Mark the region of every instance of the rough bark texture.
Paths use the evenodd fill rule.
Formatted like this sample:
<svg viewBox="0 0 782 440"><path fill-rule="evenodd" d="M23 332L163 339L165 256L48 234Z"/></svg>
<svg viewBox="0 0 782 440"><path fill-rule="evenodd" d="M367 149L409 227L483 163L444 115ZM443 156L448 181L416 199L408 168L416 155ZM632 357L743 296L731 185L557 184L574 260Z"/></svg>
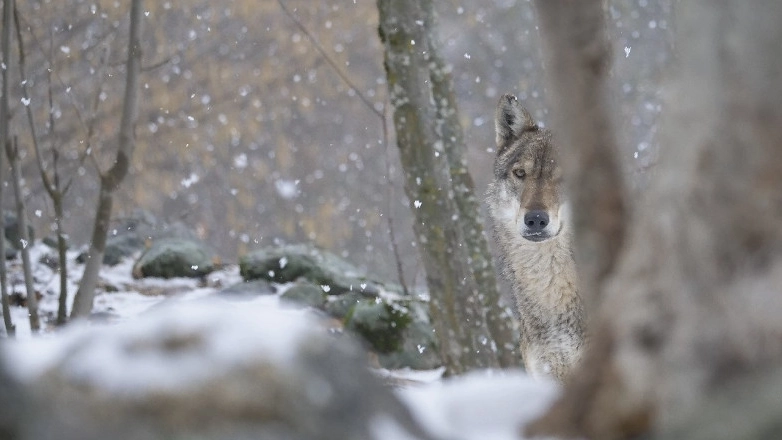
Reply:
<svg viewBox="0 0 782 440"><path fill-rule="evenodd" d="M434 49L430 54L434 67L431 77L433 94L437 108L438 126L436 130L441 134L448 163L454 198L459 214L458 220L464 237L464 246L468 255L468 261L480 291L478 298L485 310L487 326L498 345L497 350L501 367L519 366L519 355L513 325L512 311L504 304L499 291L483 222L479 215L480 205L475 196L474 181L469 173L466 158L466 147L457 109L457 104L449 68Z"/></svg>
<svg viewBox="0 0 782 440"><path fill-rule="evenodd" d="M9 90L10 42L12 27L12 18L14 6L14 0L3 0L3 28L1 48L3 56L2 63L6 67L1 69L2 73L2 98L0 98L0 141L4 147L10 141L9 128L10 111L9 106ZM0 232L0 255L4 259L0 264L0 295L5 328L7 334L13 336L15 332L15 328L11 320L9 299L7 289L7 275L4 257L5 253L5 235ZM0 153L0 182L4 181L4 162ZM0 214L0 231L5 231L5 223L4 216ZM3 195L3 185L0 185L0 206L2 205Z"/></svg>
<svg viewBox="0 0 782 440"><path fill-rule="evenodd" d="M138 103L139 76L141 68L141 52L140 37L143 9L141 0L133 0L131 4L130 19L130 30L126 70L127 74L118 141L119 145L114 163L110 170L101 176L98 203L87 263L73 304L72 317L85 317L91 312L100 269L102 264L113 201L113 192L117 189L127 173L135 145L134 127L137 119Z"/></svg>
<svg viewBox="0 0 782 440"><path fill-rule="evenodd" d="M609 68L610 48L607 38L601 0L536 0L535 5L539 18L555 119L554 131L562 148L562 160L572 205L576 247L575 254L579 276L579 291L589 311L599 302L600 283L612 270L624 238L625 203L623 199L623 185L614 133L611 125L606 88L607 73Z"/></svg>
<svg viewBox="0 0 782 440"><path fill-rule="evenodd" d="M780 369L782 362L782 218L782 83L778 80L782 74L782 4L773 0L755 1L750 9L740 0L696 0L679 3L677 43L680 67L668 108L664 142L657 178L628 228L627 246L610 280L606 282L593 343L580 370L552 410L528 430L532 433L554 433L600 439L628 438L652 430L674 433L677 426L691 425L682 432L698 432L707 403L719 400L729 386L755 380L776 387L775 374L762 375ZM735 400L731 410L738 415L750 410L765 397L760 393ZM731 438L767 438L779 426L740 436ZM726 413L724 407L709 414L709 420ZM690 435L676 438L716 438Z"/></svg>
<svg viewBox="0 0 782 440"><path fill-rule="evenodd" d="M456 112L452 96L448 97L447 74L437 55L434 35L434 21L431 1L399 1L379 0L380 35L385 51L385 62L397 139L406 179L406 192L412 203L415 217L414 228L426 272L431 299L430 308L440 350L450 375L481 367L494 367L515 363L509 328L498 322L500 315L498 303L489 304L499 298L493 278L478 274L469 261L476 239L484 239L479 223L473 223L466 233L462 226L469 224L467 218L477 216L477 208L471 212L461 211L477 204L469 202L470 183L465 179L453 179L451 168L463 167L463 158L456 157L461 151L452 144L461 140L460 128L452 112ZM464 192L460 205L455 194ZM480 283L490 283L485 293Z"/></svg>

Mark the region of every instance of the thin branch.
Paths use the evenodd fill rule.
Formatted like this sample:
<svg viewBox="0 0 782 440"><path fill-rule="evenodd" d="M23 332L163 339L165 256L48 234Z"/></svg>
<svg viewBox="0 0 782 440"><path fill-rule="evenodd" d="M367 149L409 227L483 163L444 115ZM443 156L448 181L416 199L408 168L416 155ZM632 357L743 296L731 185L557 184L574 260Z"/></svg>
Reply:
<svg viewBox="0 0 782 440"><path fill-rule="evenodd" d="M38 141L38 135L35 123L35 119L32 110L32 104L29 91L26 70L26 55L22 37L19 13L17 8L14 8L13 15L17 40L17 45L19 53L19 68L21 79L23 103L31 131L33 148L39 161L39 167L46 190L51 194L52 188L51 183L44 170L43 164L40 153L40 147ZM49 71L52 69L46 69Z"/></svg>
<svg viewBox="0 0 782 440"><path fill-rule="evenodd" d="M44 47L40 40L35 33L33 28L19 12L18 17L18 23L23 24L29 33L31 37L34 46L45 56L46 54ZM87 127L79 106L71 93L65 93L69 98L70 103L76 113L78 122L86 132ZM104 42L115 35L116 31L112 29L103 36L98 39L98 41L94 47L104 44ZM60 85L60 86L66 89L70 88L65 84L65 82L52 67L50 62L49 68L52 68L52 72Z"/></svg>
<svg viewBox="0 0 782 440"><path fill-rule="evenodd" d="M100 81L92 103L90 118L86 124L87 131L85 141L84 156L80 158L82 163L86 158L90 158L97 172L101 174L100 166L94 154L92 154L92 141L95 135L95 129L99 107L101 100L100 98L103 92L104 82ZM98 73L98 77L102 79L108 66L108 62L110 50L109 45L103 47L103 52L101 56L101 64ZM65 187L69 187L72 181L71 178Z"/></svg>
<svg viewBox="0 0 782 440"><path fill-rule="evenodd" d="M388 157L388 149L389 141L387 121L388 118L387 113L388 104L383 106L383 111L378 110L374 105L360 90L341 69L339 66L325 50L314 35L308 29L287 7L282 0L276 0L283 11L308 38L318 52L347 86L353 89L363 104L379 118L381 122L383 137L383 143L386 154L386 162L385 160L387 187L387 200L389 200L389 206L386 218L388 225L388 231L395 260L397 273L404 294L409 295L409 290L406 284L403 268L396 238L395 230L391 212L390 201L393 200L393 183L390 179L390 165Z"/></svg>
<svg viewBox="0 0 782 440"><path fill-rule="evenodd" d="M154 70L163 66L171 62L175 56L176 55L172 55L156 63L146 66L142 66L141 71L145 73Z"/></svg>
<svg viewBox="0 0 782 440"><path fill-rule="evenodd" d="M385 104L383 110L382 127L383 141L385 153L386 183L386 198L388 205L386 219L388 226L388 232L396 265L397 274L404 294L409 296L410 292L406 283L402 262L400 254L393 221L391 205L394 198L393 183L391 179L391 172L389 152L388 150L389 142L387 116L387 110L390 106Z"/></svg>

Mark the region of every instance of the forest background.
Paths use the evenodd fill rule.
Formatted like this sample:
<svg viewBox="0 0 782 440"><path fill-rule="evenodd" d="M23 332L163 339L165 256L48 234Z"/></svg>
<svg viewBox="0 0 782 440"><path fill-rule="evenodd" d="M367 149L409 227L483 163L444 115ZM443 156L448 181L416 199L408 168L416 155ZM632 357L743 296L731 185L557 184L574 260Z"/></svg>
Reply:
<svg viewBox="0 0 782 440"><path fill-rule="evenodd" d="M392 221L407 284L424 284L412 228L411 202L406 198L394 139L384 139L381 112L390 120L382 48L377 33L377 8L374 1L284 2L357 88L352 90L275 0L214 2L193 0L185 2L149 2L145 8L142 41L143 61L135 154L127 177L116 195L114 218L126 217L141 207L167 223L183 222L230 261L259 246L283 242L314 242L389 280L397 278L388 221ZM29 100L22 97L20 88L11 88L11 133L19 139L29 220L40 236L51 235L54 223L52 205L39 179L22 105L33 108L46 163L51 163L51 150L59 151L61 174L75 178L65 200L64 229L75 245L89 241L99 182L94 164L83 159L87 142L104 170L114 156L123 93L127 38L127 6L118 1L51 0L23 2L18 5L27 60ZM470 166L480 196L490 179L493 156L493 110L501 93L516 93L544 124L548 120L540 42L531 2L524 0L494 0L484 4L450 1L436 2L443 58L451 65ZM656 163L657 140L656 129L662 99L661 82L671 56L671 1L621 0L610 2L608 21L614 60L610 89L619 115L628 115L616 122L629 179L636 189L644 187L646 171Z"/></svg>

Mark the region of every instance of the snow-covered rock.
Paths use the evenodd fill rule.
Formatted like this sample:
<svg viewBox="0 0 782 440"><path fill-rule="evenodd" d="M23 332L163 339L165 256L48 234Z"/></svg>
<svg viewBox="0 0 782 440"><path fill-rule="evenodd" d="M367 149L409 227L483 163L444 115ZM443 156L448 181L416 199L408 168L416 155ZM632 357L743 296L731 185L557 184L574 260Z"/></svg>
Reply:
<svg viewBox="0 0 782 440"><path fill-rule="evenodd" d="M23 439L148 439L152 438L245 439L414 439L431 438L420 430L404 404L367 369L364 354L351 339L330 337L306 311L253 307L251 303L179 301L150 310L133 321L110 326L73 325L48 337L8 343L2 355L11 374L21 382L36 409L35 423L23 423Z"/></svg>
<svg viewBox="0 0 782 440"><path fill-rule="evenodd" d="M198 240L177 238L168 238L156 241L144 251L135 264L133 270L133 274L135 278L152 277L166 278L185 277L191 277L195 278L202 277L214 270L218 256L208 245Z"/></svg>

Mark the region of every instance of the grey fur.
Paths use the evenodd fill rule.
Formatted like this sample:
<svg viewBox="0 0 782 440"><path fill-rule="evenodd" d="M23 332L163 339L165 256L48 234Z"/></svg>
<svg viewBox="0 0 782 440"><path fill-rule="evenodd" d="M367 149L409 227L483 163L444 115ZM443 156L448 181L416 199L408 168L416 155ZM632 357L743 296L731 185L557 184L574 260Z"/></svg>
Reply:
<svg viewBox="0 0 782 440"><path fill-rule="evenodd" d="M500 99L495 117L497 153L494 168L495 179L489 186L487 198L500 260L500 272L512 289L515 298L521 330L521 349L526 369L534 376L551 376L561 381L567 376L580 357L584 342L585 317L582 302L577 289L577 279L571 244L571 226L569 222L568 205L562 192L561 173L558 164L558 153L549 131L538 127L528 111L511 95L505 95ZM530 211L545 212L550 220L542 232L531 234L523 218Z"/></svg>

